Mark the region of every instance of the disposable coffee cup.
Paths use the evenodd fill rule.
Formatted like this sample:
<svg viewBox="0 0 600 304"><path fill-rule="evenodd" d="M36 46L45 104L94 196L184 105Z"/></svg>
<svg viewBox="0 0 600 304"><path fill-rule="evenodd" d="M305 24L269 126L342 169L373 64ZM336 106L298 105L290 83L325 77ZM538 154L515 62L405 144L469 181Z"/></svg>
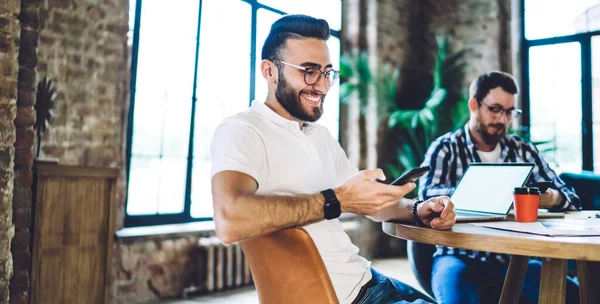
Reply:
<svg viewBox="0 0 600 304"><path fill-rule="evenodd" d="M519 222L534 222L537 220L537 216L539 207L539 202L541 193L538 187L515 187L513 192L514 198L514 206L516 221Z"/></svg>

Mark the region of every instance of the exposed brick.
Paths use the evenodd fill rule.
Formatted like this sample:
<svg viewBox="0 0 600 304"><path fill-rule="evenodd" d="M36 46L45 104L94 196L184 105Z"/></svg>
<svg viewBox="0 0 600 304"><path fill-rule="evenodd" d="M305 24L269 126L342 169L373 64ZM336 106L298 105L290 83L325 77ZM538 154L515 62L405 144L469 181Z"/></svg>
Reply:
<svg viewBox="0 0 600 304"><path fill-rule="evenodd" d="M21 5L22 9L27 10L35 9L39 8L41 0L21 0Z"/></svg>
<svg viewBox="0 0 600 304"><path fill-rule="evenodd" d="M30 279L29 274L29 270L19 270L14 273L10 283L11 283L11 292L13 291L16 293L20 293L24 291L28 291L29 289Z"/></svg>
<svg viewBox="0 0 600 304"><path fill-rule="evenodd" d="M30 167L33 165L33 161L34 157L33 150L31 147L17 147L15 150L15 161L14 159L15 166L26 166Z"/></svg>
<svg viewBox="0 0 600 304"><path fill-rule="evenodd" d="M72 2L76 1L74 0L48 0L48 5L52 7L61 8L67 8L71 6Z"/></svg>
<svg viewBox="0 0 600 304"><path fill-rule="evenodd" d="M10 19L9 19L5 17L0 17L0 31L6 31L5 27L7 27L10 23Z"/></svg>
<svg viewBox="0 0 600 304"><path fill-rule="evenodd" d="M36 114L33 108L34 107L19 107L17 110L17 114L14 122L17 127L27 128L33 126L35 122L36 116L35 117ZM17 140L19 140L19 133L17 133Z"/></svg>
<svg viewBox="0 0 600 304"><path fill-rule="evenodd" d="M33 69L20 67L18 75L18 85L20 89L31 90L35 88L36 77L36 73Z"/></svg>
<svg viewBox="0 0 600 304"><path fill-rule="evenodd" d="M13 160L14 156L14 148L9 146L3 146L5 147L0 147L0 167L5 166L7 166Z"/></svg>
<svg viewBox="0 0 600 304"><path fill-rule="evenodd" d="M2 2L6 4L5 9L10 12L15 12L17 15L20 11L20 0L6 0Z"/></svg>
<svg viewBox="0 0 600 304"><path fill-rule="evenodd" d="M13 145L15 141L15 127L13 121L0 121L0 146L4 146Z"/></svg>
<svg viewBox="0 0 600 304"><path fill-rule="evenodd" d="M34 48L29 48L21 47L19 51L19 63L20 65L25 67L31 69L35 68L37 64L37 56L36 49Z"/></svg>
<svg viewBox="0 0 600 304"><path fill-rule="evenodd" d="M33 107L35 103L35 92L32 90L26 90L20 89L19 91L18 89L17 105L23 107Z"/></svg>
<svg viewBox="0 0 600 304"><path fill-rule="evenodd" d="M23 28L27 28L31 29L36 30L39 28L39 8L35 7L31 8L30 8L22 10L20 15L19 16L19 20L21 21L21 25ZM22 2L28 1L26 0L22 0ZM29 1L27 2L31 2L33 1Z"/></svg>
<svg viewBox="0 0 600 304"><path fill-rule="evenodd" d="M7 303L9 298L9 289L7 288L8 286L8 282L5 283L3 280L1 283L0 281L0 303Z"/></svg>
<svg viewBox="0 0 600 304"><path fill-rule="evenodd" d="M6 186L12 184L12 182L14 177L12 168L8 167L6 167L6 164L0 164L4 167L0 169L0 185L3 185L3 188L7 188L11 190L12 187L11 187ZM4 206L3 205L6 201L6 197L4 193L0 193L0 209L1 211ZM0 218L2 218L2 214L0 214ZM2 243L0 241L0 247Z"/></svg>
<svg viewBox="0 0 600 304"><path fill-rule="evenodd" d="M31 263L31 253L27 250L18 250L16 251L12 251L13 263L13 268L15 272L21 270L29 270Z"/></svg>
<svg viewBox="0 0 600 304"><path fill-rule="evenodd" d="M33 72L35 68L37 63L37 55L36 50L38 42L38 35L37 31L31 30L22 30L21 35L21 43L19 51L19 64L27 68Z"/></svg>
<svg viewBox="0 0 600 304"><path fill-rule="evenodd" d="M44 35L42 34L39 39L39 43L44 45L49 46L54 45L54 43L56 40L55 38L50 36ZM41 69L44 70L46 70L46 68Z"/></svg>
<svg viewBox="0 0 600 304"><path fill-rule="evenodd" d="M31 193L31 187L33 180L33 174L31 169L27 167L28 168L19 168L15 169L14 173L15 175L15 194L14 199L16 202L17 196L17 189L21 189L27 190L27 192ZM24 198L27 198L30 202L31 198L30 193L29 195Z"/></svg>
<svg viewBox="0 0 600 304"><path fill-rule="evenodd" d="M11 77L13 77L15 72L16 72L16 65L14 64L14 60L10 56L6 56L8 57L0 58L0 76Z"/></svg>
<svg viewBox="0 0 600 304"><path fill-rule="evenodd" d="M31 210L30 208L27 208L23 209L18 209L14 210L13 215L13 222L16 230L17 229L22 229L29 228L31 224Z"/></svg>
<svg viewBox="0 0 600 304"><path fill-rule="evenodd" d="M12 80L8 80L0 81L0 99L4 98L11 99L15 99L17 96L17 83L16 79Z"/></svg>
<svg viewBox="0 0 600 304"><path fill-rule="evenodd" d="M499 44L502 39L499 28L501 16L498 1L466 0L422 0L418 1L406 0L378 0L377 5L377 54L382 64L388 63L402 69L400 75L410 75L411 79L419 76L409 71L429 70L422 67L434 64L437 45L433 39L436 34L447 34L451 40L450 51L465 50L469 53L468 64L463 86L467 88L471 80L477 75L485 71L505 66L499 53ZM410 35L420 31L416 37ZM426 83L424 78L418 82ZM419 54L414 58L409 55ZM425 79L431 75L424 75ZM413 19L417 23L411 23Z"/></svg>
<svg viewBox="0 0 600 304"><path fill-rule="evenodd" d="M11 245L12 261L8 252L0 256L0 263L4 264L5 259L9 259L10 271L6 281L0 279L0 288L8 293L10 284L10 303L28 303L30 281L29 274L31 266L30 237L28 228L31 221L31 192L32 174L30 168L33 161L32 145L34 136L31 128L35 117L33 113L34 96L36 76L35 67L37 60L35 49L37 45L37 34L36 30L39 26L39 18L37 12L40 0L5 0L1 2L6 5L11 13L9 19L8 33L0 38L0 46L7 54L6 58L11 65L1 64L2 70L1 75L5 77L0 82L0 100L14 107L7 112L9 116L14 114L10 126L0 122L0 145L9 144L15 160L10 162L12 168L17 168L16 172L11 172L13 182L9 190L11 195L7 199L12 202L9 210L3 210L1 216L9 214L8 219L12 239ZM3 294L0 297L0 302L7 303L9 298ZM0 278L5 277L5 273L0 273ZM4 217L0 217L5 228ZM15 101L21 108L15 107ZM1 242L10 242L10 238ZM19 64L26 68L19 69ZM6 120L3 114L1 120ZM17 226L16 230L13 225Z"/></svg>
<svg viewBox="0 0 600 304"><path fill-rule="evenodd" d="M29 250L30 246L31 236L30 232L28 228L25 228L21 229L15 229L15 234L11 243L11 249L12 251L19 250Z"/></svg>
<svg viewBox="0 0 600 304"><path fill-rule="evenodd" d="M28 291L23 291L17 294L13 294L13 292L11 288L10 302L8 303L13 304L29 304L29 298Z"/></svg>
<svg viewBox="0 0 600 304"><path fill-rule="evenodd" d="M16 114L17 110L14 104L0 104L0 120L6 121L10 121L15 119Z"/></svg>
<svg viewBox="0 0 600 304"><path fill-rule="evenodd" d="M24 29L21 31L20 42L21 40L20 48L26 48L35 50L35 49L38 45L38 32L34 30Z"/></svg>
<svg viewBox="0 0 600 304"><path fill-rule="evenodd" d="M0 39L0 51L4 52L2 53L7 53L13 50L12 43L10 40L6 39Z"/></svg>

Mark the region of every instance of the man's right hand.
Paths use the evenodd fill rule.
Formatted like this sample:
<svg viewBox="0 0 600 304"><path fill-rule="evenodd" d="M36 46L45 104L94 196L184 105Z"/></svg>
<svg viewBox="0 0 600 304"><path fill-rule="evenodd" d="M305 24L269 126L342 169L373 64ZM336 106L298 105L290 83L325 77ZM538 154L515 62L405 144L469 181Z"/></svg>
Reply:
<svg viewBox="0 0 600 304"><path fill-rule="evenodd" d="M414 189L416 185L411 182L401 186L386 185L376 181L375 179L385 180L385 177L381 169L376 169L372 170L363 170L347 180L343 185L333 190L340 203L342 212L348 212L361 215L366 215L375 216L382 210L395 204Z"/></svg>

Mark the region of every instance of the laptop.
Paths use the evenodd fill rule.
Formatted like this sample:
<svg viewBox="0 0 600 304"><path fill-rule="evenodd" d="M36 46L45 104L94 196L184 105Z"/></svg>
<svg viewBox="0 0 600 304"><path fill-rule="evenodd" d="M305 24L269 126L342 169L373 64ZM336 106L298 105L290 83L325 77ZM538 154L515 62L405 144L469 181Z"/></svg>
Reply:
<svg viewBox="0 0 600 304"><path fill-rule="evenodd" d="M515 187L521 187L525 185L535 165L534 163L473 163L468 166L462 176L450 197L455 206L456 222L492 220L499 220L506 219L513 203L513 191Z"/></svg>

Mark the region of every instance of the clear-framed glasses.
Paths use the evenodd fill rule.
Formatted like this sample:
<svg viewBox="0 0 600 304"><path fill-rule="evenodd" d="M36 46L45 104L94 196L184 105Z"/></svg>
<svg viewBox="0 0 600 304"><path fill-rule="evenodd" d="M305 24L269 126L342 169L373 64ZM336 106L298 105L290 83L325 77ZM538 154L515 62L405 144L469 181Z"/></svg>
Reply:
<svg viewBox="0 0 600 304"><path fill-rule="evenodd" d="M304 67L286 62L279 60L272 60L272 61L284 64L295 68L304 71L304 80L307 85L313 85L319 81L322 75L326 76L325 77L327 86L331 87L339 77L340 71L334 69L330 69L326 71L322 71L316 67Z"/></svg>
<svg viewBox="0 0 600 304"><path fill-rule="evenodd" d="M480 101L478 101L479 104L485 106L488 110L492 118L497 119L501 117L503 113L504 113L509 121L518 117L522 114L522 110L520 109L512 108L514 109L505 109L501 107L493 106L489 106Z"/></svg>

